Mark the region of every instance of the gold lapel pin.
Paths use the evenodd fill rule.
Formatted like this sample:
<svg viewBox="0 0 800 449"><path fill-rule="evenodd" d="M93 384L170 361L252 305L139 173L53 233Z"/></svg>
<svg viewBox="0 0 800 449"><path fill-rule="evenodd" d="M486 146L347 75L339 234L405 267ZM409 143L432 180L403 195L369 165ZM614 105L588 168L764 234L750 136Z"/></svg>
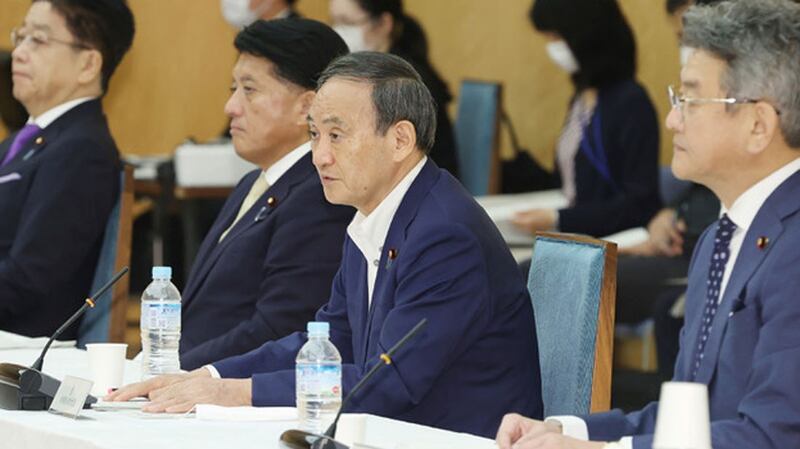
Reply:
<svg viewBox="0 0 800 449"><path fill-rule="evenodd" d="M388 258L391 260L393 260L397 258L398 252L396 249L392 248L390 248L388 254Z"/></svg>
<svg viewBox="0 0 800 449"><path fill-rule="evenodd" d="M35 139L35 143L36 145L40 145L44 143L44 138L41 136L40 136Z"/></svg>
<svg viewBox="0 0 800 449"><path fill-rule="evenodd" d="M278 201L278 199L272 196L269 196L267 200L267 205L271 207L275 207L277 205Z"/></svg>
<svg viewBox="0 0 800 449"><path fill-rule="evenodd" d="M762 236L757 239L757 245L758 249L762 250L766 248L766 247L769 243L769 238L765 236Z"/></svg>

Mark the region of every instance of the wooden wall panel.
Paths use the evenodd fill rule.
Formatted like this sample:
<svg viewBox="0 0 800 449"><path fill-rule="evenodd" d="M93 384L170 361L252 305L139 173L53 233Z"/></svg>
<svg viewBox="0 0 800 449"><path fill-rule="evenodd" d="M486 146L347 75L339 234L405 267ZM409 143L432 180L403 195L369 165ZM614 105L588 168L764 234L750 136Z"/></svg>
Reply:
<svg viewBox="0 0 800 449"><path fill-rule="evenodd" d="M136 16L138 29L134 47L116 74L105 102L113 132L123 152L142 154L170 153L184 138L211 139L222 131L226 122L222 109L228 94L230 71L236 56L231 44L235 31L221 19L218 0L128 0ZM554 143L562 123L570 90L568 78L547 59L542 39L533 32L527 18L530 0L406 0L406 10L418 18L428 32L434 62L456 95L461 78L500 79L505 87L507 109L514 121L523 144L547 165L551 164ZM639 50L639 77L657 104L662 123L668 111L664 86L678 78L676 42L668 26L661 0L620 0L635 32ZM31 0L0 0L0 45L9 46L8 33L23 17ZM299 0L299 7L303 15L325 21L327 17L327 0ZM671 156L670 136L663 130L662 162L667 162Z"/></svg>

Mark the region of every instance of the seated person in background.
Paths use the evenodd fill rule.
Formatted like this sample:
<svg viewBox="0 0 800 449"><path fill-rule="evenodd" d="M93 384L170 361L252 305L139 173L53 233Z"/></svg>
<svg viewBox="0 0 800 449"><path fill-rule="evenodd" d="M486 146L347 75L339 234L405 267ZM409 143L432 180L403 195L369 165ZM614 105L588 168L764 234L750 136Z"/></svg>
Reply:
<svg viewBox="0 0 800 449"><path fill-rule="evenodd" d="M635 42L630 28L615 0L536 0L529 12L534 27L548 39L547 52L556 64L570 74L575 92L571 100L567 118L556 148L556 168L552 174L542 169L531 175L550 179L549 188L561 187L570 205L562 210L535 209L518 213L513 220L518 229L529 232L552 230L601 236L645 225L661 206L658 190L658 168L659 134L656 112L645 90L635 80Z"/></svg>
<svg viewBox="0 0 800 449"><path fill-rule="evenodd" d="M705 186L692 182L684 193L657 214L647 225L648 240L638 245L620 250L621 256L618 261L618 276L616 310L616 322L635 324L655 317L659 373L666 378L671 378L678 349L678 335L683 322L682 316L675 317L674 302L685 292L685 281L691 256L697 241L704 230L719 217L720 206L718 198ZM692 4L713 4L720 0L668 0L666 5L679 40L682 32L681 14ZM680 53L684 63L691 49L683 47Z"/></svg>
<svg viewBox="0 0 800 449"><path fill-rule="evenodd" d="M334 29L342 36L352 52L361 51L373 51L386 52L403 58L414 67L433 96L436 106L436 118L437 122L435 138L430 156L438 166L450 172L454 177L458 178L458 161L456 144L451 122L447 112L447 106L453 100L447 85L431 64L428 52L428 44L426 34L417 21L404 13L402 0L329 0L330 14Z"/></svg>
<svg viewBox="0 0 800 449"><path fill-rule="evenodd" d="M13 91L11 53L4 50L0 50L0 118L2 125L9 134L19 131L26 123L28 116L24 106L17 100L13 96Z"/></svg>
<svg viewBox="0 0 800 449"><path fill-rule="evenodd" d="M288 18L300 18L299 14L295 11L294 6L297 0L221 0L220 6L223 16L228 23L236 28L242 28L251 24L258 20L268 20Z"/></svg>
<svg viewBox="0 0 800 449"><path fill-rule="evenodd" d="M25 127L0 144L0 305L0 329L29 336L49 335L77 310L89 294L108 218L119 196L121 168L117 146L110 134L100 99L107 90L111 76L131 45L134 33L134 20L125 0L34 0L21 26L12 32L13 96L22 103L30 116ZM75 339L77 324L63 334L64 339Z"/></svg>
<svg viewBox="0 0 800 449"><path fill-rule="evenodd" d="M693 49L682 71L680 91L671 95L672 110L667 118L667 125L675 134L672 167L678 177L707 185L719 197L725 214L700 237L692 260L687 291L686 318L673 380L702 383L708 386L712 446L716 449L760 448L777 449L796 446L800 438L800 388L793 373L800 372L800 250L800 123L796 119L800 113L800 6L792 0L735 0L704 7L692 6L684 15L683 44ZM629 415L618 410L581 417L553 417L561 424L562 434L555 423L544 423L514 415L506 416L496 438L500 449L555 448L651 448L659 403L654 402ZM619 441L605 445L601 441Z"/></svg>
<svg viewBox="0 0 800 449"><path fill-rule="evenodd" d="M347 53L347 46L328 25L305 19L280 19L272 21L259 21L241 31L234 41L240 57L233 70L232 94L225 107L226 114L231 118L231 132L237 155L261 167L246 175L231 194L201 246L183 293L182 331L180 349L182 369L193 369L224 358L244 353L303 328L329 296L332 280L339 266L346 227L355 212L352 208L332 205L325 200L320 180L313 166L306 117L314 95L317 77L334 58Z"/></svg>
<svg viewBox="0 0 800 449"><path fill-rule="evenodd" d="M429 320L425 330L396 354L391 365L377 373L368 387L353 398L349 412L365 412L437 427L489 436L494 434L506 409L542 415L541 388L533 310L522 277L498 230L482 209L450 174L438 168L426 155L433 145L436 112L432 97L413 68L398 56L362 51L336 60L321 74L318 92L309 114L314 162L321 177L326 198L333 203L354 205L358 211L349 226L341 263L329 302L318 312L315 320L329 322L331 339L343 357L343 394L347 394L374 363L423 317ZM238 357L230 358L185 375L163 376L124 388L107 398L118 401L145 394L153 401L145 411L186 411L197 403L268 406L295 405L295 357L307 338L299 332ZM211 378L217 372L223 379Z"/></svg>

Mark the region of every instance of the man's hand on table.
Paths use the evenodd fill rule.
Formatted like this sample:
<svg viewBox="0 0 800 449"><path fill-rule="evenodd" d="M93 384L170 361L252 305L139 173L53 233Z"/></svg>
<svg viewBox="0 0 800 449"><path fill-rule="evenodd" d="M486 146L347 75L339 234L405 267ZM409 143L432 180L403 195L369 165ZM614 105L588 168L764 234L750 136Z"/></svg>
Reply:
<svg viewBox="0 0 800 449"><path fill-rule="evenodd" d="M180 413L190 411L196 404L212 404L226 406L247 406L252 404L251 387L251 379L216 379L211 377L211 373L206 368L201 368L189 373L158 376L148 380L126 386L105 397L105 401L126 401L136 397L144 396L149 398L151 403L141 409L145 412L155 412Z"/></svg>
<svg viewBox="0 0 800 449"><path fill-rule="evenodd" d="M606 444L603 442L582 441L563 435L559 424L552 421L545 422L523 417L518 414L508 414L503 419L496 437L496 443L500 449L600 449Z"/></svg>

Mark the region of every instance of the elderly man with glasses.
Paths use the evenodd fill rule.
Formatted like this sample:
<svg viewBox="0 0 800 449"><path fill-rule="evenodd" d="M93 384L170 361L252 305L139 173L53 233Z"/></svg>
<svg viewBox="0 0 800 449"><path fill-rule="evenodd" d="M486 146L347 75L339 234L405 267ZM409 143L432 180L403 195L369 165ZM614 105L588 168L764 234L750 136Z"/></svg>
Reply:
<svg viewBox="0 0 800 449"><path fill-rule="evenodd" d="M34 0L21 26L11 33L13 96L24 105L29 117L24 128L0 144L0 329L30 336L50 335L81 303L88 294L99 255L106 223L119 195L120 164L117 146L110 134L100 100L107 89L112 74L131 45L134 33L134 18L124 0ZM76 325L64 334L65 339L76 337Z"/></svg>
<svg viewBox="0 0 800 449"><path fill-rule="evenodd" d="M692 7L684 17L683 45L693 49L681 73L681 87L669 91L673 108L666 121L674 136L673 172L679 177L707 185L722 202L722 216L701 235L691 263L687 292L686 319L673 380L702 383L708 387L712 446L716 449L750 448L773 449L796 446L800 438L800 391L794 374L800 372L800 250L800 42L800 4L787 0L734 0L711 7ZM551 417L545 423L507 414L496 438L500 448L651 448L658 404L653 402L640 411L625 414L618 410L581 417Z"/></svg>

